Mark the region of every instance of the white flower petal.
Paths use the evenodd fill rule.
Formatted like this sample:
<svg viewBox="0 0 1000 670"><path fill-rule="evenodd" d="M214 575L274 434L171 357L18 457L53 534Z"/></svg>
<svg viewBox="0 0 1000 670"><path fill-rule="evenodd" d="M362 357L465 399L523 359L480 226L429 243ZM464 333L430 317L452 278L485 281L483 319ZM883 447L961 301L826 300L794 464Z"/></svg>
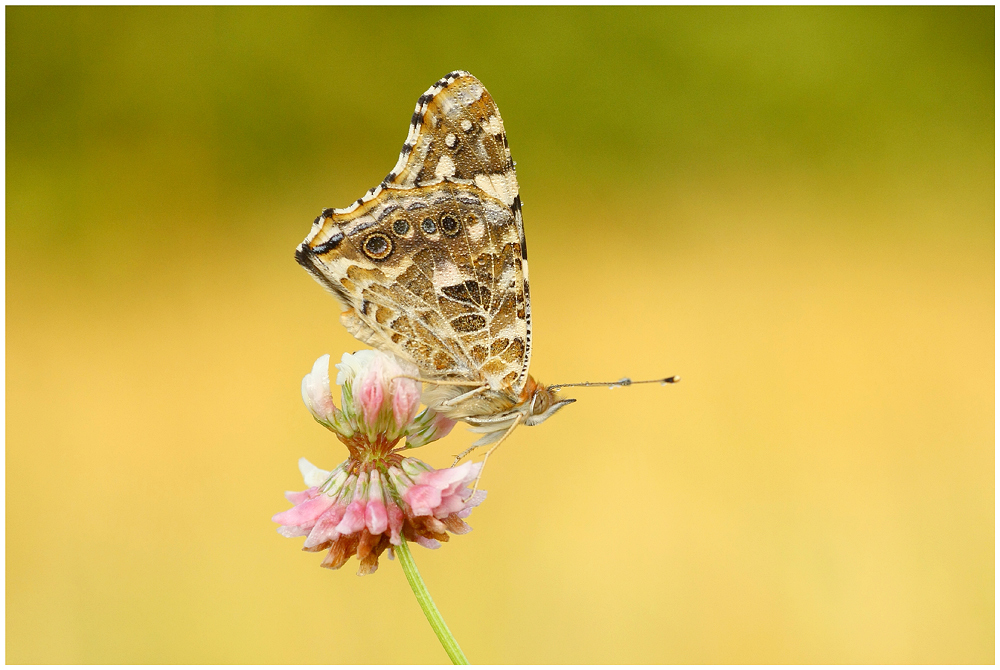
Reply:
<svg viewBox="0 0 1000 670"><path fill-rule="evenodd" d="M301 389L303 400L309 410L317 420L329 423L333 422L335 409L330 388L329 371L329 362L330 356L326 354L318 358L314 364L311 372L303 377Z"/></svg>
<svg viewBox="0 0 1000 670"><path fill-rule="evenodd" d="M336 379L336 385L343 386L349 382L353 382L354 378L375 358L375 352L371 350L362 350L351 354L347 353L343 354L341 362L335 365L338 371Z"/></svg>
<svg viewBox="0 0 1000 670"><path fill-rule="evenodd" d="M326 481L331 472L322 470L303 457L299 459L298 465L306 485L309 488L320 485Z"/></svg>

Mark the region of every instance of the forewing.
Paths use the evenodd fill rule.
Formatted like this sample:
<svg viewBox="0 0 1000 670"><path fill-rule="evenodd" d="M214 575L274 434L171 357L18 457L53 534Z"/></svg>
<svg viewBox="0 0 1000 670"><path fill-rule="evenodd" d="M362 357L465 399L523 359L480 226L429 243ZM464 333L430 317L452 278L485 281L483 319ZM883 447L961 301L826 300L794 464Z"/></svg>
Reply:
<svg viewBox="0 0 1000 670"><path fill-rule="evenodd" d="M516 176L500 114L491 96L476 78L465 72L454 72L439 80L419 99L399 161L383 182L345 210L325 210L296 254L299 262L348 307L341 319L353 334L374 347L386 349L413 361L427 377L484 380L495 390L521 391L530 359L530 306L526 250Z"/></svg>

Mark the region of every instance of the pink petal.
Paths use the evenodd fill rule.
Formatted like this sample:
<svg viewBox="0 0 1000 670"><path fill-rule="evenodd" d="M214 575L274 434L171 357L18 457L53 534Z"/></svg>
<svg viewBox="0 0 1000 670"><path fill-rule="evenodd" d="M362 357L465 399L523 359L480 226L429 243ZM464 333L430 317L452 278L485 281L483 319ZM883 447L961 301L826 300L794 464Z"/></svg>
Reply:
<svg viewBox="0 0 1000 670"><path fill-rule="evenodd" d="M441 490L444 490L469 479L470 477L474 479L475 475L470 473L473 463L470 461L456 467L437 470L433 470L421 473L416 477L416 483L433 486Z"/></svg>
<svg viewBox="0 0 1000 670"><path fill-rule="evenodd" d="M333 504L335 499L326 495L320 495L304 502L284 512L277 514L272 517L272 521L284 525L297 526L315 523L321 514Z"/></svg>
<svg viewBox="0 0 1000 670"><path fill-rule="evenodd" d="M295 505L297 505L318 495L318 487L313 487L304 491L298 492L287 491L285 494L286 499Z"/></svg>
<svg viewBox="0 0 1000 670"><path fill-rule="evenodd" d="M477 490L465 504L465 508L457 513L460 518L464 518L471 514L472 508L481 504L486 498L488 492L481 490Z"/></svg>
<svg viewBox="0 0 1000 670"><path fill-rule="evenodd" d="M441 547L441 543L436 540L422 536L418 535L416 538L416 543L425 548L430 549L437 549Z"/></svg>
<svg viewBox="0 0 1000 670"><path fill-rule="evenodd" d="M404 513L395 503L390 502L388 506L388 520L390 532L390 543L398 546L402 540L400 534L404 521Z"/></svg>
<svg viewBox="0 0 1000 670"><path fill-rule="evenodd" d="M457 513L466 507L466 504L463 500L461 494L451 494L453 495L443 496L441 504L434 508L434 516L438 518L444 518L453 513Z"/></svg>
<svg viewBox="0 0 1000 670"><path fill-rule="evenodd" d="M336 528L346 512L346 507L341 504L332 507L325 512L320 517L305 541L304 547L311 547L316 546L330 540L336 540L339 536Z"/></svg>
<svg viewBox="0 0 1000 670"><path fill-rule="evenodd" d="M365 527L365 511L366 505L365 501L359 500L354 500L347 506L345 515L335 529L343 535L348 535L359 531Z"/></svg>
<svg viewBox="0 0 1000 670"><path fill-rule="evenodd" d="M373 364L365 373L361 380L355 397L362 410L365 422L370 426L374 426L383 403L385 394L383 383L378 365Z"/></svg>
<svg viewBox="0 0 1000 670"><path fill-rule="evenodd" d="M381 474L376 469L371 472L366 513L366 525L369 531L373 535L378 535L382 533L387 529L388 521L387 511L384 502L382 490L382 479Z"/></svg>
<svg viewBox="0 0 1000 670"><path fill-rule="evenodd" d="M371 534L376 535L383 533L388 528L388 516L386 507L381 500L369 500L365 511L366 527Z"/></svg>
<svg viewBox="0 0 1000 670"><path fill-rule="evenodd" d="M479 505L484 502L487 496L487 491L483 490L477 490L471 497L468 501L467 504L468 507L475 507Z"/></svg>
<svg viewBox="0 0 1000 670"><path fill-rule="evenodd" d="M441 504L441 494L439 490L431 486L421 485L410 487L403 495L403 499L410 507L414 516L428 516L432 514L434 508Z"/></svg>
<svg viewBox="0 0 1000 670"><path fill-rule="evenodd" d="M394 392L392 398L393 415L397 426L401 428L407 426L415 417L420 405L420 384L414 380L396 377L390 385Z"/></svg>
<svg viewBox="0 0 1000 670"><path fill-rule="evenodd" d="M307 535L310 531L311 526L293 526L283 525L278 527L277 532L287 538L292 538Z"/></svg>
<svg viewBox="0 0 1000 670"><path fill-rule="evenodd" d="M433 435L428 441L440 439L448 435L457 423L457 421L439 414L433 419L434 430Z"/></svg>

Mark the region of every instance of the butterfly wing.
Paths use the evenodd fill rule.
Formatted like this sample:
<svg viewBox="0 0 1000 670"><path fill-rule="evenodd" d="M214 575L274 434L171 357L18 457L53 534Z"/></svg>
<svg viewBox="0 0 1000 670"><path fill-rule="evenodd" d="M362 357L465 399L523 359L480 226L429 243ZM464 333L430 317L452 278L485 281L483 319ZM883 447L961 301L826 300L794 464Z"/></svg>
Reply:
<svg viewBox="0 0 1000 670"><path fill-rule="evenodd" d="M348 208L324 211L297 252L297 260L344 303L343 323L360 340L413 361L426 377L484 382L492 388L518 394L524 385L530 356L530 313L526 253L516 178L498 109L479 81L467 73L457 71L440 80L419 99L398 164L385 180Z"/></svg>

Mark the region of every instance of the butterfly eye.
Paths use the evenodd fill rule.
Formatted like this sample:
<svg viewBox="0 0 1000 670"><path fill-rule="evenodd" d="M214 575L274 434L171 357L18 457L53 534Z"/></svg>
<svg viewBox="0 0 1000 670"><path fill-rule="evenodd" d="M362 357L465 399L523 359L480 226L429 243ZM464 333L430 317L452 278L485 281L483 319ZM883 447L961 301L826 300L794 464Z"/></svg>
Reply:
<svg viewBox="0 0 1000 670"><path fill-rule="evenodd" d="M454 237L458 235L461 230L461 226L457 220L450 215L444 215L441 220L441 228L445 235L449 237Z"/></svg>
<svg viewBox="0 0 1000 670"><path fill-rule="evenodd" d="M410 227L408 222L404 219L400 219L393 222L392 227L394 233L398 236L402 236L406 235L409 231Z"/></svg>
<svg viewBox="0 0 1000 670"><path fill-rule="evenodd" d="M436 231L436 224L433 219L429 218L425 218L421 224L421 229L427 234L434 234Z"/></svg>
<svg viewBox="0 0 1000 670"><path fill-rule="evenodd" d="M392 242L388 237L380 233L375 233L368 237L363 244L363 250L368 257L374 260L385 260L392 252Z"/></svg>

